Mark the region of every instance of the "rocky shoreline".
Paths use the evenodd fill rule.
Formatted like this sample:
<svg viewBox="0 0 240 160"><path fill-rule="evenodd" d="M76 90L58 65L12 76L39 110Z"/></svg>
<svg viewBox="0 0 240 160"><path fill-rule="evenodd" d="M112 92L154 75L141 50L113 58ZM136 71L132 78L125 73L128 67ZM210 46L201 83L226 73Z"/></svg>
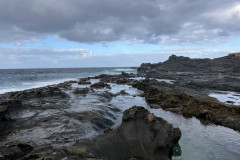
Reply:
<svg viewBox="0 0 240 160"><path fill-rule="evenodd" d="M166 160L171 159L173 152L173 147L178 144L178 142L181 136L181 131L177 128L173 128L172 125L161 118L156 117L151 113L142 107L134 106L123 113L122 123L116 130L109 130L93 139L89 140L85 140L78 142L71 146L54 147L48 146L42 146L34 147L26 143L18 141L13 141L6 144L0 148L1 155L0 159L39 159L43 160L60 159L63 157L67 157L67 159L73 159L96 160L104 159L109 160L119 160L123 159L130 160L150 159L155 160L159 159Z"/></svg>
<svg viewBox="0 0 240 160"><path fill-rule="evenodd" d="M228 105L211 100L213 99L203 98L198 98L187 94L177 90L173 90L169 91L156 86L152 85L151 81L146 80L132 86L144 91L144 96L146 100L152 108L162 108L167 111L170 111L182 115L187 118L193 117L193 116L201 120L204 120L217 125L220 125L231 128L235 130L240 131L240 106Z"/></svg>
<svg viewBox="0 0 240 160"><path fill-rule="evenodd" d="M111 100L118 97L139 96L135 93L128 93L124 90L117 90L116 86L121 85L127 87L137 81L129 79L137 76L134 74L122 73L121 75L102 75L94 77L82 78L77 81L70 81L55 85L22 91L6 93L0 96L1 102L0 137L1 141L0 146L0 159L58 159L61 157L68 159L129 159L147 159L151 156L151 159L171 159L173 152L173 148L178 142L181 136L181 131L162 119L158 118L142 107L135 106L124 111L121 125L113 130L111 129L117 121L117 117L122 111L115 105L111 103Z"/></svg>
<svg viewBox="0 0 240 160"><path fill-rule="evenodd" d="M224 66L221 66L219 60L193 60L187 59L192 70L190 75L186 67L172 68L170 66L178 62L178 66L185 65L186 58L173 56L167 62L156 64L143 64L138 70L138 75L134 74L123 73L119 75L101 75L93 77L82 78L77 81L69 81L55 85L15 92L11 92L0 95L0 159L42 159L46 160L63 158L68 159L110 159L108 160L117 159L171 159L174 151L173 148L178 146L178 142L181 136L181 131L162 119L155 116L147 110L139 106L138 101L132 98L144 98L150 107L156 109L160 108L188 118L195 117L201 120L205 124L214 124L224 126L240 131L240 107L235 105L224 104L207 95L213 90L223 90L239 92L239 85L238 80L239 72L237 64L230 72L222 68L228 67L229 60L234 61L239 61L231 57L224 57ZM215 73L209 74L209 69L203 72L200 64L210 63L213 62L219 65L212 70ZM128 104L126 108L123 106L123 102ZM139 76L145 76L141 80ZM194 70L196 63L198 67ZM220 72L222 77L218 78Z"/></svg>
<svg viewBox="0 0 240 160"><path fill-rule="evenodd" d="M202 120L206 120L217 125L221 125L240 131L240 107L235 105L231 105L231 101L227 104L222 103L213 98L209 97L209 93L216 91L234 91L236 94L240 92L240 57L234 56L231 55L214 59L191 59L187 57L172 55L167 61L154 64L142 64L138 69L138 76L147 76L146 80L134 85L137 88L144 91L146 100L153 107L160 107L164 109L175 113L184 115L186 117L190 117L194 116ZM151 79L169 79L175 82L171 84L163 82L159 82Z"/></svg>

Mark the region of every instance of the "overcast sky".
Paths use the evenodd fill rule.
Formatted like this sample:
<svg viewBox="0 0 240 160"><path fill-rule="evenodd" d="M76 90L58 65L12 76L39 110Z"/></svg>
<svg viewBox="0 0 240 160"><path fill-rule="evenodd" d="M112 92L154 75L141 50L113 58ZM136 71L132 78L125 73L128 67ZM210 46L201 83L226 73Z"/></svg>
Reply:
<svg viewBox="0 0 240 160"><path fill-rule="evenodd" d="M240 51L240 4L239 0L23 0L0 0L0 68L38 68L61 67L95 67L118 66L137 66L144 62L149 62L153 63L166 60L170 54L182 55L194 58L212 58L226 55L231 52Z"/></svg>

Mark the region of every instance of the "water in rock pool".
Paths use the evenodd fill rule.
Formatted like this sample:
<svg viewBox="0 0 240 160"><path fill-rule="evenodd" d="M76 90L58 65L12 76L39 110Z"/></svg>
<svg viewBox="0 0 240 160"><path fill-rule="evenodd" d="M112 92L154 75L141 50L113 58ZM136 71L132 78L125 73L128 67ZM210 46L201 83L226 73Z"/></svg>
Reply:
<svg viewBox="0 0 240 160"><path fill-rule="evenodd" d="M195 118L191 118L187 119L180 115L165 111L161 109L151 109L148 105L143 97L137 96L142 93L142 92L127 85L120 85L109 83L112 89L95 89L86 95L77 95L72 92L75 88L85 88L90 86L88 85L79 85L75 82L71 87L71 91L67 90L65 91L70 97L66 103L71 104L60 108L55 108L46 102L44 105L44 110L33 109L25 110L24 113L15 114L24 124L32 119L35 119L35 124L26 124L26 127L22 129L14 131L5 138L7 140L13 140L17 139L21 140L34 142L38 144L46 144L50 143L53 145L70 145L76 141L86 138L91 138L101 133L96 129L101 128L101 124L98 126L91 126L88 121L84 121L84 117L78 116L80 112L90 116L93 114L105 114L103 120L112 127L116 127L121 123L122 113L124 110L136 105L145 107L157 116L161 117L170 122L175 127L179 127L182 132L182 136L179 142L182 154L172 158L176 160L212 160L216 159L233 160L238 160L240 156L240 133L225 127L213 125L205 125ZM121 95L114 97L109 101L102 97L103 92L107 91L111 93L117 93L122 90L124 90L130 95ZM98 79L91 79L92 83L98 82ZM49 121L49 123L45 122L47 116ZM110 121L115 122L111 125ZM36 101L36 106L39 104Z"/></svg>

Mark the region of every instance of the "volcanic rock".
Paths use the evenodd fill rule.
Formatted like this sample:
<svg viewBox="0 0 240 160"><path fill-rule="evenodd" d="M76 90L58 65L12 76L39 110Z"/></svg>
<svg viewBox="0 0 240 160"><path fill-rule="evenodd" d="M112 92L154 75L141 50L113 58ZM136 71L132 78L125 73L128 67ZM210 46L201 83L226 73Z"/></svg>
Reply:
<svg viewBox="0 0 240 160"><path fill-rule="evenodd" d="M133 107L125 111L124 112L121 126L115 130L107 132L106 134L101 135L88 144L87 147L93 153L101 158L108 160L119 160L133 158L141 159L146 160L159 160L157 159L166 160L170 159L173 154L173 148L178 142L181 136L181 131L177 128L173 128L173 126L161 118L156 117L146 109L142 107L137 106L133 106Z"/></svg>
<svg viewBox="0 0 240 160"><path fill-rule="evenodd" d="M73 92L75 94L87 94L89 92L89 88L85 87L87 88L75 88Z"/></svg>
<svg viewBox="0 0 240 160"><path fill-rule="evenodd" d="M103 82L97 82L99 83L95 83L89 87L93 88L100 89L102 88L106 88L105 87L110 89L111 88L110 85L107 84Z"/></svg>
<svg viewBox="0 0 240 160"><path fill-rule="evenodd" d="M48 160L59 159L66 157L67 159L100 160L125 160L129 159L154 160L170 160L173 155L173 148L178 145L178 142L181 136L181 132L179 128L175 128L165 120L157 117L144 108L139 106L134 106L131 108L124 111L123 116L122 123L116 130L108 129L107 131L93 139L79 141L71 146L59 146L54 148L47 145L38 147L29 145L29 144L18 141L13 141L2 146L0 146L0 160L10 159L8 160L39 159ZM103 120L96 119L97 123Z"/></svg>

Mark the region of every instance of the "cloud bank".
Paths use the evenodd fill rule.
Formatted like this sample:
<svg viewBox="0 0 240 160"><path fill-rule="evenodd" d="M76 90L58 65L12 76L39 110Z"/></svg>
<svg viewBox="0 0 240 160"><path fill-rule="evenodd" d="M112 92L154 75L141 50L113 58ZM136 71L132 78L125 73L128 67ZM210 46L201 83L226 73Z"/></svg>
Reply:
<svg viewBox="0 0 240 160"><path fill-rule="evenodd" d="M141 63L156 63L161 62L167 60L169 56L173 54L195 58L206 58L208 57L213 58L222 56L226 55L227 51L225 50L202 50L198 48L188 48L184 49L180 48L172 49L159 50L153 51L156 53L138 54L121 54L113 55L115 54L101 55L95 55L92 51L84 49L54 49L56 50L48 49L0 49L0 58L1 62L0 65L0 69L19 68L74 68L83 67L81 68L90 67L135 67L140 66Z"/></svg>
<svg viewBox="0 0 240 160"><path fill-rule="evenodd" d="M239 34L240 30L240 4L239 0L200 0L196 1L190 0L125 0L118 1L114 0L103 0L99 1L95 0L42 0L38 1L28 0L2 0L0 3L0 43L16 43L20 41L33 41L41 38L47 35L54 35L72 41L84 43L91 43L119 41L126 41L130 43L149 43L178 44L192 42L198 43L207 42L216 39L223 39L232 35Z"/></svg>

